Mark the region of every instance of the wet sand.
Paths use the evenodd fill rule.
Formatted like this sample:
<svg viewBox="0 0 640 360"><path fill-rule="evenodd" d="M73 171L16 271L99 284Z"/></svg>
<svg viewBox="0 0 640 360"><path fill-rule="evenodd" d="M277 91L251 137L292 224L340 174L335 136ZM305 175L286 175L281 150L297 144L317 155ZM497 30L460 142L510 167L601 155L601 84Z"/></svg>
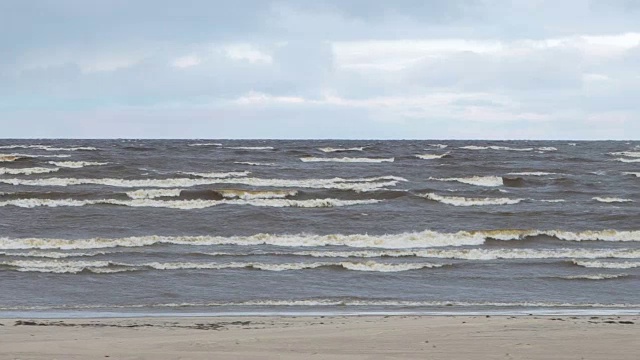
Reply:
<svg viewBox="0 0 640 360"><path fill-rule="evenodd" d="M310 317L238 317L71 319L0 319L0 359L293 359L566 359L638 359L640 346L640 316L348 316Z"/></svg>

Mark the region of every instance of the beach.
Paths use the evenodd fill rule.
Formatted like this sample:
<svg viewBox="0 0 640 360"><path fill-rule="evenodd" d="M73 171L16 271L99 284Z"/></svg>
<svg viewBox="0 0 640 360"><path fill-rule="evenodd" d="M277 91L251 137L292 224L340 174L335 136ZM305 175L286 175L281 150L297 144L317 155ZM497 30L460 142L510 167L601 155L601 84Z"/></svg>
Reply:
<svg viewBox="0 0 640 360"><path fill-rule="evenodd" d="M0 359L299 359L303 358L326 359L637 359L640 334L640 316L495 316L347 316L263 317L166 317L144 318L58 319L0 319Z"/></svg>

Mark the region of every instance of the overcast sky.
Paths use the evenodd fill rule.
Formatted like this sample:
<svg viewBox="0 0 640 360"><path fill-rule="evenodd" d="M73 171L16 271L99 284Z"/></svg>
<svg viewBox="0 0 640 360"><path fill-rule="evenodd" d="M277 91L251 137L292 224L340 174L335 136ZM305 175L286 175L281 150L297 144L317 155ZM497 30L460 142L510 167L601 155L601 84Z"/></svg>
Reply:
<svg viewBox="0 0 640 360"><path fill-rule="evenodd" d="M432 0L236 0L232 1L196 0L4 0L0 2L0 137L159 138L258 138L593 139L640 139L640 1L632 0Z"/></svg>

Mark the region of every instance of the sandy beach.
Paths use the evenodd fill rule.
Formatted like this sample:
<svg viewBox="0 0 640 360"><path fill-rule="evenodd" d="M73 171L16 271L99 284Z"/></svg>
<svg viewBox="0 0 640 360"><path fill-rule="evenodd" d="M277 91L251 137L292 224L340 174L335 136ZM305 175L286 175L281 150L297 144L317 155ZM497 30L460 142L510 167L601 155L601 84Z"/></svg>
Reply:
<svg viewBox="0 0 640 360"><path fill-rule="evenodd" d="M298 359L303 358L328 359L637 359L640 342L640 316L355 316L310 317L233 317L86 319L0 319L0 359Z"/></svg>

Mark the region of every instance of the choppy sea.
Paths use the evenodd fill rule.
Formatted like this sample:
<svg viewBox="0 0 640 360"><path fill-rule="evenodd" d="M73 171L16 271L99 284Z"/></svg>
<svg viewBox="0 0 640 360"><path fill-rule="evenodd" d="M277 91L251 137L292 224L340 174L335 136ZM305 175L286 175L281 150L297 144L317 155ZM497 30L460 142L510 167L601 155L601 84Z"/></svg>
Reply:
<svg viewBox="0 0 640 360"><path fill-rule="evenodd" d="M88 140L5 140L0 140L0 316L84 316L270 314L459 313L640 313L640 142L439 141Z"/></svg>

